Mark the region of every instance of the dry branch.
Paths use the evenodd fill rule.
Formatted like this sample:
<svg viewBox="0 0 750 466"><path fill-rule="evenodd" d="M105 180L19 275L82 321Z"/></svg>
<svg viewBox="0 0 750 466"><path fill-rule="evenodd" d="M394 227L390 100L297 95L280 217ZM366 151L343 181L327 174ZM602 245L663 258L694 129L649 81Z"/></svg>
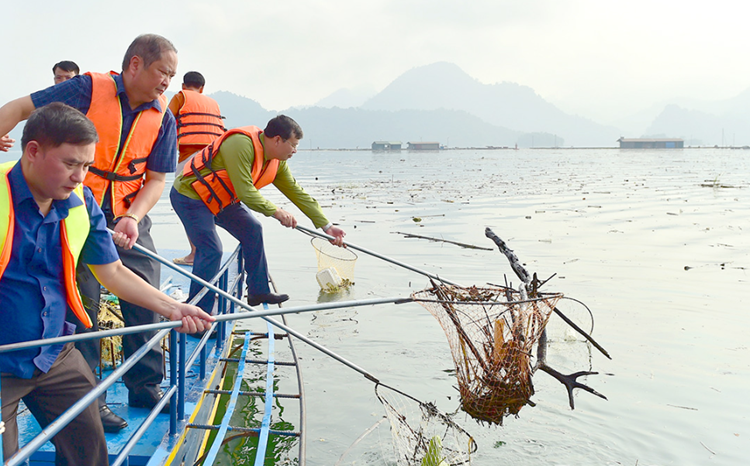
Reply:
<svg viewBox="0 0 750 466"><path fill-rule="evenodd" d="M484 250L491 251L491 248L482 247L469 244L452 241L413 234L409 233L399 232L394 233L404 235L405 238L412 238L425 239L430 241L439 242L443 242L456 245L464 248Z"/></svg>

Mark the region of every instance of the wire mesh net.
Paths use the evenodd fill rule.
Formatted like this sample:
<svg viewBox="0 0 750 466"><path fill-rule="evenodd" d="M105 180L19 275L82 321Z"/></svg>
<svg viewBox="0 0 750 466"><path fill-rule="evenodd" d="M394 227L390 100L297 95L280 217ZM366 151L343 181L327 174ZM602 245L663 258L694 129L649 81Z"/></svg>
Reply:
<svg viewBox="0 0 750 466"><path fill-rule="evenodd" d="M352 250L333 245L325 239L318 237L311 238L311 243L315 250L317 258L318 272L316 276L318 282L323 290L329 292L335 292L342 288L347 288L353 284L354 276L354 268L358 256Z"/></svg>
<svg viewBox="0 0 750 466"><path fill-rule="evenodd" d="M447 416L439 411L434 404L422 402L397 390L377 383L375 389L376 395L384 407L389 422L393 448L398 466L438 466L471 465L471 453L476 452L477 444L471 436Z"/></svg>
<svg viewBox="0 0 750 466"><path fill-rule="evenodd" d="M562 294L549 294L532 299L524 299L520 292L507 287L467 288L433 283L433 287L413 294L413 298L429 311L440 323L449 341L456 371L463 410L477 420L501 425L504 417L511 414L516 415L533 394L531 357L534 346L538 341L551 313Z"/></svg>

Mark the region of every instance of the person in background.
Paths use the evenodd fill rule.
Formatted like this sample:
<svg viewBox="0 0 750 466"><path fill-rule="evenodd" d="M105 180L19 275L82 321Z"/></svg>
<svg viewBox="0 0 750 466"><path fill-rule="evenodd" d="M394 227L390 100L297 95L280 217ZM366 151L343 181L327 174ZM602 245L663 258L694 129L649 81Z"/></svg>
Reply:
<svg viewBox="0 0 750 466"><path fill-rule="evenodd" d="M203 75L196 71L190 71L184 75L181 91L174 95L169 104L169 108L177 120L178 158L177 173L179 173L190 156L202 149L224 133L226 129L223 124L220 108L215 100L203 94L205 79ZM180 258L175 258L173 262L180 265L193 265L195 253L195 246L190 242L191 250L188 255Z"/></svg>
<svg viewBox="0 0 750 466"><path fill-rule="evenodd" d="M280 115L269 121L264 130L251 126L229 130L199 153L193 156L177 176L170 194L172 204L196 250L193 273L204 279L211 279L218 271L222 253L222 245L215 228L217 224L230 233L242 244L244 264L247 275L247 302L253 306L263 303L276 304L286 301L289 295L272 293L269 286L268 267L264 249L261 223L252 215L251 210L276 218L283 226L294 228L297 223L292 214L276 206L260 194L259 189L272 183L306 215L319 228L335 238L334 244L342 246L345 232L328 221L317 202L298 185L287 165L287 160L292 157L303 134L298 124L288 116ZM214 293L207 293L197 305L210 313L214 300ZM192 282L188 301L200 291L201 285Z"/></svg>
<svg viewBox="0 0 750 466"><path fill-rule="evenodd" d="M88 73L10 102L0 108L0 135L0 150L7 150L13 143L6 134L35 109L53 102L66 103L83 112L95 124L100 140L96 147L95 160L84 180L104 212L108 227L113 230L119 256L125 266L156 288L160 283L160 263L131 248L135 242L152 251L156 250L150 232L152 222L147 214L160 198L165 185L166 173L173 172L176 165L176 125L163 94L177 69L177 53L173 44L162 36L144 33L131 43L124 56L121 73ZM131 407L153 408L163 395L160 385L164 377L163 354L160 346L156 345L123 377ZM96 331L101 287L87 266L79 265L78 285L94 326L91 330L78 325L77 332ZM149 310L126 300L119 300L126 326L156 323L159 317ZM123 336L123 353L127 359L155 335L155 331ZM114 413L102 399L100 403L100 412L106 432L115 432L127 426L126 421ZM98 340L87 340L76 344L94 372L99 363L100 345Z"/></svg>
<svg viewBox="0 0 750 466"><path fill-rule="evenodd" d="M57 63L53 66L54 84L58 84L67 80L71 79L76 76L80 74L80 70L78 66L75 62L65 60Z"/></svg>
<svg viewBox="0 0 750 466"><path fill-rule="evenodd" d="M92 323L77 289L75 268L77 260L86 261L102 283L115 294L147 308L173 321L181 321L180 332L190 333L207 329L213 318L194 306L176 302L123 266L106 225L106 219L90 190L81 184L95 158L95 146L98 139L96 128L81 112L61 103L53 103L33 111L23 130L21 160L0 164L0 282L0 319L3 323L0 345L65 336L74 333L75 325L66 318L69 309L76 320L90 327ZM96 380L88 364L72 343L31 348L0 354L0 366L2 394L3 454L7 460L18 450L18 428L16 418L19 403L22 399L43 429L96 386ZM87 466L108 465L107 447L98 406L92 403L52 439L55 446L56 464ZM116 240L124 234L115 233Z"/></svg>

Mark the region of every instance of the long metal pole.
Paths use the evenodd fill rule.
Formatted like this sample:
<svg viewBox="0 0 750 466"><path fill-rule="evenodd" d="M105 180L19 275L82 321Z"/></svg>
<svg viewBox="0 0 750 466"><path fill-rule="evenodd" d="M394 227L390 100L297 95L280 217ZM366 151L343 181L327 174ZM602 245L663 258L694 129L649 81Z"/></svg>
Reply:
<svg viewBox="0 0 750 466"><path fill-rule="evenodd" d="M136 243L133 246L134 249L148 256L216 293L223 296L230 301L241 307L250 311L259 316L268 322L294 336L309 345L356 371L375 383L379 383L379 380L362 368L340 356L323 346L311 340L302 334L278 321L266 316L260 316L261 312L253 309L252 307L228 293L174 264L166 259ZM406 302L410 301L409 299L399 298L390 302Z"/></svg>
<svg viewBox="0 0 750 466"><path fill-rule="evenodd" d="M367 249L345 241L344 244L351 249L357 250L390 263L415 272L433 279L456 286L462 286L455 282L451 281L439 276L397 260ZM298 230L311 235L330 240L334 240L334 237L299 225L295 227Z"/></svg>
<svg viewBox="0 0 750 466"><path fill-rule="evenodd" d="M240 306L253 312L244 312L214 316L217 322L222 322L254 318L264 318L269 316L284 315L294 313L309 312L313 311L393 303L400 304L413 301L409 298L392 297L362 300L334 302L311 305L257 311L241 301L236 301ZM0 354L28 348L82 341L138 333L148 331L177 328L182 325L181 320L113 329L74 335L15 343L0 346ZM276 325L276 321L271 321L272 324ZM296 336L294 331L289 333Z"/></svg>

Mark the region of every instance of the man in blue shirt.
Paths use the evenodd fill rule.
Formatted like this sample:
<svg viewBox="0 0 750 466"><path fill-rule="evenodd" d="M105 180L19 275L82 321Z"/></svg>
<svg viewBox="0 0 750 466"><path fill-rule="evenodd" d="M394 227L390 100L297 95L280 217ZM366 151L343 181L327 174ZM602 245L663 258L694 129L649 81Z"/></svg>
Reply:
<svg viewBox="0 0 750 466"><path fill-rule="evenodd" d="M74 332L75 324L65 321L68 307L78 307L81 316L86 317L75 289L75 257L86 262L102 283L115 294L147 308L173 321L180 320L184 324L177 331L192 333L208 328L213 318L194 306L176 302L123 266L107 229L105 217L88 188L79 188L94 158L95 144L98 138L94 125L80 112L64 104L54 103L33 112L23 131L21 163L0 165L0 217L8 220L0 231L0 320L3 324L0 345L69 335ZM17 412L19 401L23 400L42 427L48 425L95 386L95 378L80 352L71 344L47 346L0 354L2 398L2 418L6 428L3 438L4 458L10 457L18 448ZM53 438L56 449L56 464L95 466L108 464L106 443L97 405L91 405ZM114 240L125 240L124 233L115 233ZM65 261L71 255L74 261Z"/></svg>
<svg viewBox="0 0 750 466"><path fill-rule="evenodd" d="M55 101L65 103L81 111L92 119L102 140L113 139L110 144L97 144L96 161L83 184L91 188L104 213L109 227L122 235L120 240L115 240L122 263L156 288L160 282L160 265L154 260L131 249L135 242L152 251L156 249L150 234L151 220L147 215L161 196L165 183L166 173L174 172L177 158L176 124L163 95L176 71L177 63L176 49L169 40L154 34L146 34L136 38L126 52L122 66L122 73L107 75L88 73L10 102L0 109L0 135L6 134L35 109ZM158 345L122 377L129 391L130 406L152 408L162 396L159 386L164 377L163 354ZM127 197L117 193L127 177L110 171L115 166L125 167L131 165L121 160L129 155L137 139L153 141L150 152L134 157L134 163L145 159L145 170L135 172L134 179L140 184ZM86 267L79 267L79 285L87 308L94 322L99 310L100 285ZM121 309L127 326L154 323L156 318L149 310L121 300ZM101 413L106 432L115 432L127 426L126 422L110 410L102 398ZM123 350L126 359L152 337L155 332L123 336ZM99 340L91 340L77 344L93 371L99 363ZM144 120L153 113L162 115L160 125L146 126ZM12 141L6 135L0 139L0 150L7 150ZM112 89L110 93L98 91L103 76ZM121 123L109 110L114 106L119 109ZM79 324L77 332L86 331Z"/></svg>

